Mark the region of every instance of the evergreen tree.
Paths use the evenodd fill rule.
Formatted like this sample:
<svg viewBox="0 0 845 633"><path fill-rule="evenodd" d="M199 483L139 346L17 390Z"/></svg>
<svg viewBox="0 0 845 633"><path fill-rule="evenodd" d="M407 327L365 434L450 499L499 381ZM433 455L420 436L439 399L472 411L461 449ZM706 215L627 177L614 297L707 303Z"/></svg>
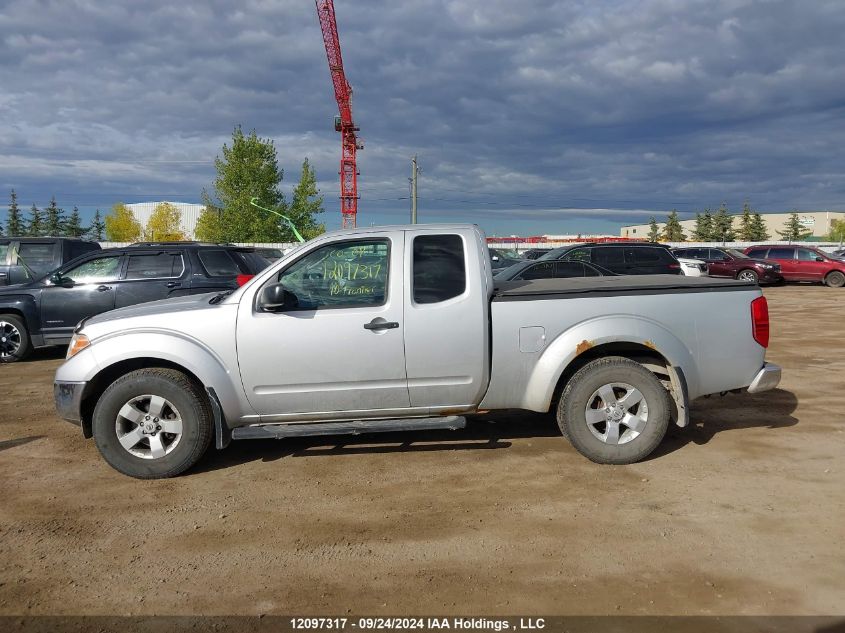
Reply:
<svg viewBox="0 0 845 633"><path fill-rule="evenodd" d="M64 218L64 210L58 207L54 195L48 206L44 211L44 233L50 237L61 236L63 232Z"/></svg>
<svg viewBox="0 0 845 633"><path fill-rule="evenodd" d="M43 220L42 211L33 203L30 210L30 217L24 234L29 237L39 237L43 235Z"/></svg>
<svg viewBox="0 0 845 633"><path fill-rule="evenodd" d="M310 239L325 232L325 225L317 222L317 216L324 212L323 205L323 198L318 190L315 170L310 164L308 158L304 159L302 166L300 181L294 189L288 215L298 230L305 239ZM294 241L295 237L288 227L284 227L290 235L285 237L285 241Z"/></svg>
<svg viewBox="0 0 845 633"><path fill-rule="evenodd" d="M80 238L85 233L85 229L81 226L81 217L77 206L74 206L70 215L64 223L63 232L64 235L69 237Z"/></svg>
<svg viewBox="0 0 845 633"><path fill-rule="evenodd" d="M673 209L667 217L667 221L664 230L664 237L667 242L682 242L686 240L686 236L680 223L677 210Z"/></svg>
<svg viewBox="0 0 845 633"><path fill-rule="evenodd" d="M12 189L11 194L7 220L7 231L9 236L21 236L24 232L24 228L20 210L17 201L17 195L14 189Z"/></svg>
<svg viewBox="0 0 845 633"><path fill-rule="evenodd" d="M139 240L141 233L141 227L139 222L135 218L131 210L122 203L117 203L112 207L112 212L105 217L105 230L108 241L123 242L133 242Z"/></svg>
<svg viewBox="0 0 845 633"><path fill-rule="evenodd" d="M795 241L800 241L812 234L812 231L806 228L801 222L797 212L792 212L789 219L784 225L784 231L776 231L783 239L790 242Z"/></svg>
<svg viewBox="0 0 845 633"><path fill-rule="evenodd" d="M105 224L102 219L99 209L96 209L92 223L87 232L87 237L92 240L99 242L103 241L105 232Z"/></svg>
<svg viewBox="0 0 845 633"><path fill-rule="evenodd" d="M280 242L286 237L286 231L280 227L278 217L252 206L249 201L255 196L259 205L287 215L287 206L280 188L283 172L278 165L275 147L270 139L260 139L254 130L247 136L239 126L234 129L231 146L223 145L222 158L218 156L214 162L217 174L213 184L213 197L204 192L203 202L207 209L216 207L222 209L216 231L220 233L221 242ZM213 216L207 215L203 222L203 227L214 222Z"/></svg>
<svg viewBox="0 0 845 633"><path fill-rule="evenodd" d="M770 239L765 222L759 212L754 212L752 217L751 230L751 237L750 241L766 241Z"/></svg>
<svg viewBox="0 0 845 633"><path fill-rule="evenodd" d="M735 240L735 233L733 227L733 219L729 213L725 203L723 201L713 218L713 228L712 239L715 241L729 242Z"/></svg>
<svg viewBox="0 0 845 633"><path fill-rule="evenodd" d="M660 238L660 229L658 225L654 216L650 216L649 225L648 241L653 242L657 242Z"/></svg>
<svg viewBox="0 0 845 633"><path fill-rule="evenodd" d="M738 236L741 241L754 241L753 235L754 237L753 225L754 217L749 202L744 201L742 215L740 221L740 227Z"/></svg>
<svg viewBox="0 0 845 633"><path fill-rule="evenodd" d="M710 209L706 208L703 213L697 213L695 220L696 223L691 237L694 241L703 242L708 242L713 240L713 218Z"/></svg>

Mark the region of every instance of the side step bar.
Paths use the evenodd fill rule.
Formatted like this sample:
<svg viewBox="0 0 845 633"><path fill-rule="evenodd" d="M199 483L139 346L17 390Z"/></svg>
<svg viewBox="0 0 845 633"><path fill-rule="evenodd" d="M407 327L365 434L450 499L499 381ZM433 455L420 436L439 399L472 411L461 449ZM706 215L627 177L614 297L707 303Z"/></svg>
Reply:
<svg viewBox="0 0 845 633"><path fill-rule="evenodd" d="M462 416L444 416L440 417L352 421L344 422L276 424L255 425L235 428L232 432L232 440L251 439L279 439L291 437L299 437L371 433L444 429L455 430L465 428L467 419Z"/></svg>

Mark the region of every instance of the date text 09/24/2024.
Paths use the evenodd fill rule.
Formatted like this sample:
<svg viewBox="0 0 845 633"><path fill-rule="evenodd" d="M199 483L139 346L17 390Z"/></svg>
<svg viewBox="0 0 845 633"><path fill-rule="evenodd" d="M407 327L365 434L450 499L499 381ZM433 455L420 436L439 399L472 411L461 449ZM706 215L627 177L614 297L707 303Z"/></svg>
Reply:
<svg viewBox="0 0 845 633"><path fill-rule="evenodd" d="M518 618L512 622L506 619L471 618L463 617L364 617L355 619L338 617L295 617L290 619L291 628L295 630L342 630L347 629L370 630L480 630L497 632L511 630L540 630L545 628L544 618Z"/></svg>

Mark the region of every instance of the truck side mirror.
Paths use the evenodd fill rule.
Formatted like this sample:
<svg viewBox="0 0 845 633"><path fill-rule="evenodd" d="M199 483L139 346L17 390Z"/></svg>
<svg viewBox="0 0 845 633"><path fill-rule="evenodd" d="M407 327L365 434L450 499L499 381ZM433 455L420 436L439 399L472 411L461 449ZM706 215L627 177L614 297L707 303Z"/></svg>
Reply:
<svg viewBox="0 0 845 633"><path fill-rule="evenodd" d="M265 287L261 292L258 304L260 309L269 312L280 312L294 308L298 306L298 300L296 296L286 289L284 285L280 283L276 283Z"/></svg>

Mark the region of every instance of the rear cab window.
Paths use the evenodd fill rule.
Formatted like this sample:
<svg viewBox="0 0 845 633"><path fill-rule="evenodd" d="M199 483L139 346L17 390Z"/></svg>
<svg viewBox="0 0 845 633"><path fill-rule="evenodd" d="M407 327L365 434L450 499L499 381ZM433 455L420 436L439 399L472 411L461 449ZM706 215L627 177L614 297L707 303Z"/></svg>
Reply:
<svg viewBox="0 0 845 633"><path fill-rule="evenodd" d="M445 234L443 235L418 235L413 238L413 285L412 294L414 302L420 304L439 303L462 295L466 289L466 271L463 240L459 235Z"/></svg>

